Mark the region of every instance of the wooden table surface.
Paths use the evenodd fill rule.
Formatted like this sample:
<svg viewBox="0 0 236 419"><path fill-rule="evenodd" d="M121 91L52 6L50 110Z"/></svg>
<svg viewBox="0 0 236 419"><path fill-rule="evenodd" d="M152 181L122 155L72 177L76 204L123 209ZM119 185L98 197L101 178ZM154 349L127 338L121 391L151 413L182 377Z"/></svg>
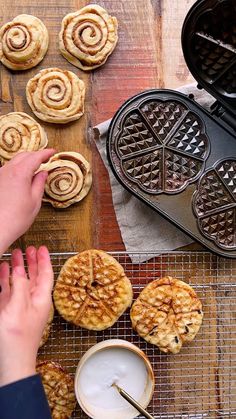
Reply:
<svg viewBox="0 0 236 419"><path fill-rule="evenodd" d="M42 123L48 133L49 145L60 151L79 151L92 163L94 180L92 189L88 197L78 204L64 210L56 210L45 203L32 227L17 243L23 249L30 244L38 245L46 244L50 251L80 251L92 246L108 250L120 250L124 248L114 213L108 176L95 147L88 134L92 126L111 117L120 105L129 97L145 89L157 87L173 88L194 81L186 66L181 49L181 29L185 15L195 0L104 0L92 1L106 8L110 13L119 19L119 42L114 52L105 65L93 72L86 74L70 64L60 55L58 47L58 34L63 16L89 3L85 0L20 0L1 0L1 22L5 23L17 15L23 13L32 14L42 19L48 29L50 37L49 50L43 62L35 68L24 72L12 72L0 65L1 85L0 114L12 111L23 111L33 116L25 97L25 87L28 80L42 68L55 66L73 71L83 79L86 85L86 100L85 115L78 121L65 126Z"/></svg>

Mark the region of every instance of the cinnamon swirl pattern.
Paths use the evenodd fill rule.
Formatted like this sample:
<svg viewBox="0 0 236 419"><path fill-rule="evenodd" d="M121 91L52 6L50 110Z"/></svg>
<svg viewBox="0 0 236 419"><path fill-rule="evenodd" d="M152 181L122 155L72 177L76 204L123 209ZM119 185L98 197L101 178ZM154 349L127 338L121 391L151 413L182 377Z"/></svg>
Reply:
<svg viewBox="0 0 236 419"><path fill-rule="evenodd" d="M118 25L117 18L109 16L106 10L99 6L93 4L82 8L76 12L66 15L63 19L61 29L59 36L59 45L62 55L70 62L77 67L85 71L92 70L104 64L109 56L113 51L117 43L118 39L117 31Z"/></svg>
<svg viewBox="0 0 236 419"><path fill-rule="evenodd" d="M82 200L88 193L91 187L92 181L92 177L90 164L87 161L81 154L74 152L61 152L56 154L46 163L41 165L38 171L44 170L48 171L48 177L45 186L45 191L43 201L51 203L54 208L65 208Z"/></svg>
<svg viewBox="0 0 236 419"><path fill-rule="evenodd" d="M26 114L21 112L14 112L4 115L0 116L0 162L2 165L7 161L14 157L18 153L24 151L37 151L46 148L48 142L46 133L44 130L33 118Z"/></svg>
<svg viewBox="0 0 236 419"><path fill-rule="evenodd" d="M49 39L48 32L45 26L41 20L31 15L23 14L16 17L10 22L6 23L0 30L0 61L7 67L13 70L25 70L36 66L44 57L48 49Z"/></svg>
<svg viewBox="0 0 236 419"><path fill-rule="evenodd" d="M84 111L85 86L83 81L78 78L74 73L66 70L62 70L58 68L50 68L42 70L36 75L28 81L26 88L26 94L28 103L34 113L38 118L47 122L64 124L78 119L83 115Z"/></svg>

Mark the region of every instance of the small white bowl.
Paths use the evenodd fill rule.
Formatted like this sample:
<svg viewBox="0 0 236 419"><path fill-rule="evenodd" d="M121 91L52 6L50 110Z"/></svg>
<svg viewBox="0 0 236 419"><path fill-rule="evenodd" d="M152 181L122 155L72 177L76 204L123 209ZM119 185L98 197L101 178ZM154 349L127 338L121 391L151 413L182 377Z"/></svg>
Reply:
<svg viewBox="0 0 236 419"><path fill-rule="evenodd" d="M80 388L80 381L81 371L90 357L96 353L112 348L129 350L139 356L145 365L147 376L146 383L144 383L144 391L141 397L137 400L145 410L152 398L154 390L155 382L153 370L151 365L146 355L138 347L127 341L119 339L111 339L99 343L90 348L81 359L76 370L75 381L75 392L77 400L81 408L90 418L95 419L133 419L140 413L127 402L127 407L112 409L101 408L91 403L84 394L82 388Z"/></svg>

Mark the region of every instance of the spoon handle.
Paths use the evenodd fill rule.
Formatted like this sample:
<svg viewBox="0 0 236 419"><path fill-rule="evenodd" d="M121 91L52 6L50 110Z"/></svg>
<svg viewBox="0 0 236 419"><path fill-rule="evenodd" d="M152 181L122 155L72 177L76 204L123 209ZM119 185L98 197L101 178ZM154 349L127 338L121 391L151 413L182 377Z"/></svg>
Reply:
<svg viewBox="0 0 236 419"><path fill-rule="evenodd" d="M150 419L156 419L151 415L135 400L124 390L115 384L112 385L115 387L116 387L122 397L127 401L142 414L145 418Z"/></svg>

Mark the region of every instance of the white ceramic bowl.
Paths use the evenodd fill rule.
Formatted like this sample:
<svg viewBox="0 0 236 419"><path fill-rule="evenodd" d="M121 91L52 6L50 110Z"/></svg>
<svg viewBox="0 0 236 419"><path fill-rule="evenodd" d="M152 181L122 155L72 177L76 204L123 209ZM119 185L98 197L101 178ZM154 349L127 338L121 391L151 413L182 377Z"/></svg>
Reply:
<svg viewBox="0 0 236 419"><path fill-rule="evenodd" d="M145 384L144 382L144 392L138 401L145 409L151 401L153 395L155 382L152 366L144 353L138 347L127 341L118 339L111 339L99 343L90 348L81 359L76 370L75 381L75 392L78 403L82 409L90 418L95 419L133 419L140 413L127 403L127 407L118 410L112 409L100 409L89 401L84 394L82 388L80 388L80 376L82 369L90 357L99 351L103 351L109 348L114 348L125 349L131 351L140 357L144 364L147 372L147 379Z"/></svg>

